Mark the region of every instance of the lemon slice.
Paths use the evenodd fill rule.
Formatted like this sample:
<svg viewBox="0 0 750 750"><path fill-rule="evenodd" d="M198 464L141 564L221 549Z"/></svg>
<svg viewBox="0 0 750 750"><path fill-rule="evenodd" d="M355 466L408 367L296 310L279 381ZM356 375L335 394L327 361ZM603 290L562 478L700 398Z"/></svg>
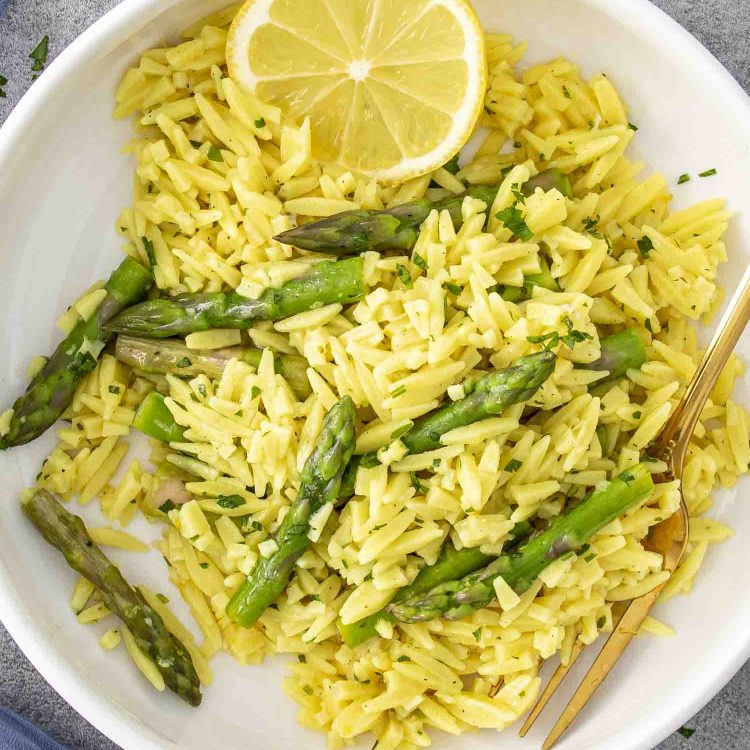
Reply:
<svg viewBox="0 0 750 750"><path fill-rule="evenodd" d="M231 77L263 100L277 105L294 118L310 117L315 157L323 161L333 161L386 182L402 181L431 171L450 159L468 139L482 110L486 84L486 68L483 33L476 15L467 0L247 0L235 17L227 40L227 60Z"/></svg>

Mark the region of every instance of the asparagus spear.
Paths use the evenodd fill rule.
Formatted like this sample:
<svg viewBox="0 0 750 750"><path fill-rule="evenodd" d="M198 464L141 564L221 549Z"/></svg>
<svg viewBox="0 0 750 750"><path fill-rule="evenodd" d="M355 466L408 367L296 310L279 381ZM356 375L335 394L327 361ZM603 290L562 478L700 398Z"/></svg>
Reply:
<svg viewBox="0 0 750 750"><path fill-rule="evenodd" d="M434 202L425 198L385 210L357 210L343 212L284 232L274 238L279 242L312 251L346 254L355 254L371 250L380 251L391 249L410 250L415 246L421 224L426 220L432 210L448 210L457 230L464 223L461 210L465 197L478 198L491 207L500 186L474 186L463 193L449 196Z"/></svg>
<svg viewBox="0 0 750 750"><path fill-rule="evenodd" d="M564 554L578 550L604 526L652 494L654 486L648 469L641 463L627 470L590 495L572 510L556 518L545 531L533 538L515 553L501 555L483 569L467 576L435 587L425 595L413 597L405 601L392 603L386 610L397 620L410 623L430 620L440 617L451 620L461 619L490 604L495 596L494 581L501 577L517 594L526 591L544 568Z"/></svg>
<svg viewBox="0 0 750 750"><path fill-rule="evenodd" d="M513 365L484 376L471 385L465 385L466 396L416 420L414 424L400 439L411 454L426 452L442 447L440 437L451 430L501 413L511 405L528 400L553 372L556 358L552 352L542 351L518 359ZM355 458L347 468L342 482L341 495L348 498L353 494L357 470L361 464L366 465L378 462L374 453Z"/></svg>
<svg viewBox="0 0 750 750"><path fill-rule="evenodd" d="M449 543L444 548L434 565L423 568L411 583L397 591L392 602L399 602L429 591L437 585L460 578L490 563L496 557L482 553L479 548L465 548L458 551ZM340 619L337 624L344 642L351 647L356 647L377 635L376 626L380 620L394 622L395 618L384 609L350 625L342 623ZM528 536L532 531L531 525L525 521L516 525L512 531L511 545Z"/></svg>
<svg viewBox="0 0 750 750"><path fill-rule="evenodd" d="M639 369L647 360L647 354L645 346L636 332L630 329L626 329L601 340L601 355L596 361L582 366L586 369L598 371L608 371L609 375L605 378L595 382L596 386L613 381L624 376L629 369Z"/></svg>
<svg viewBox="0 0 750 750"><path fill-rule="evenodd" d="M247 579L234 594L226 608L229 618L245 627L250 627L284 590L297 561L309 546L310 519L327 504L335 501L339 494L342 473L352 454L355 440L355 407L350 397L345 396L330 409L324 420L316 446L303 467L298 495L274 536L278 549L269 557L260 559Z"/></svg>
<svg viewBox="0 0 750 750"><path fill-rule="evenodd" d="M192 350L178 340L158 340L120 335L116 341L115 354L117 359L135 369L148 374L164 374L168 373L189 378L204 374L211 378L220 378L229 360L238 359L245 362L255 368L259 366L263 350L250 347L240 346L215 350ZM304 357L287 354L274 354L275 371L283 376L297 396L303 401L312 393L306 372L308 364Z"/></svg>
<svg viewBox="0 0 750 750"><path fill-rule="evenodd" d="M503 299L512 302L519 302L530 299L532 295L534 286L539 286L552 291L559 292L560 288L553 276L552 277L549 265L543 257L540 260L541 271L537 274L533 274L526 276L522 287L500 286L499 290Z"/></svg>
<svg viewBox="0 0 750 750"><path fill-rule="evenodd" d="M182 442L185 428L178 424L166 404L164 395L156 391L152 391L146 396L137 409L133 422L134 427L148 436L164 442Z"/></svg>
<svg viewBox="0 0 750 750"><path fill-rule="evenodd" d="M363 262L359 257L344 260L320 262L304 275L275 288L269 288L257 299L246 298L234 292L183 294L170 298L155 299L134 306L121 313L106 326L107 330L120 333L141 335L153 338L163 338L216 328L244 329L259 321L281 319L327 304L356 302L368 291L363 276Z"/></svg>
<svg viewBox="0 0 750 750"><path fill-rule="evenodd" d="M113 273L105 285L106 295L95 313L86 321L79 322L70 333L58 346L43 368L32 380L24 394L17 399L13 406L13 416L8 433L0 439L0 450L30 442L47 430L60 416L72 401L76 387L82 377L95 368L100 353L110 340L113 335L103 329L104 324L126 307L143 299L154 281L150 272L131 258L126 258Z"/></svg>
<svg viewBox="0 0 750 750"><path fill-rule="evenodd" d="M456 230L463 224L462 207L465 197L471 197L484 201L488 208L492 206L500 186L474 186L464 192L434 201L425 198L385 210L357 210L344 212L284 232L274 238L279 242L312 251L346 254L355 254L370 250L381 251L392 249L411 250L415 245L421 224L426 220L432 210L449 212ZM537 186L547 190L558 187L565 196L572 197L572 191L567 177L557 170L548 170L533 178L525 184L523 190L529 196Z"/></svg>
<svg viewBox="0 0 750 750"><path fill-rule="evenodd" d="M193 706L198 706L202 698L198 679L190 654L180 641L168 631L161 618L147 603L139 593L129 585L119 570L101 551L91 539L81 518L68 512L53 495L45 490L37 490L23 507L26 514L48 542L64 555L69 566L92 583L98 589L105 604L131 631L139 647L152 658L163 677L166 685L181 698Z"/></svg>

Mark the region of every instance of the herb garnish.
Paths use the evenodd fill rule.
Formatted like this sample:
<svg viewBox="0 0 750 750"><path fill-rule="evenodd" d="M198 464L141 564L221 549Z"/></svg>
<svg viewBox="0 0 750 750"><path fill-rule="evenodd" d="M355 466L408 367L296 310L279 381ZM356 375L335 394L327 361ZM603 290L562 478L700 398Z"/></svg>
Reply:
<svg viewBox="0 0 750 750"><path fill-rule="evenodd" d="M209 149L207 153L207 158L212 161L219 162L223 162L223 157L220 149L216 145L212 144Z"/></svg>
<svg viewBox="0 0 750 750"><path fill-rule="evenodd" d="M511 473L517 472L522 466L522 462L516 459L512 459L505 465L504 471Z"/></svg>
<svg viewBox="0 0 750 750"><path fill-rule="evenodd" d="M399 278L405 287L410 289L413 288L413 282L410 275L408 270L405 266L401 264L397 264L396 268Z"/></svg>
<svg viewBox="0 0 750 750"><path fill-rule="evenodd" d="M686 727L681 727L676 731L680 734L685 738L688 739L697 731L695 729Z"/></svg>
<svg viewBox="0 0 750 750"><path fill-rule="evenodd" d="M683 184L687 182L691 179L689 174L685 173L684 173L678 177L677 183L678 185Z"/></svg>
<svg viewBox="0 0 750 750"><path fill-rule="evenodd" d="M649 254L654 248L653 242L650 237L644 235L637 243L639 250L643 258L648 258Z"/></svg>
<svg viewBox="0 0 750 750"><path fill-rule="evenodd" d="M254 124L256 128L260 129L264 127L265 127L266 123L265 119L261 117L260 117L254 121Z"/></svg>
<svg viewBox="0 0 750 750"><path fill-rule="evenodd" d="M37 74L41 72L44 68L46 63L48 54L49 36L45 35L33 51L30 53L29 58L33 60L32 71ZM36 79L37 75L33 75L33 79Z"/></svg>
<svg viewBox="0 0 750 750"><path fill-rule="evenodd" d="M709 177L718 174L718 172L716 168L712 168L703 172L699 173L699 177Z"/></svg>
<svg viewBox="0 0 750 750"><path fill-rule="evenodd" d="M181 368L189 367L192 365L192 361L186 356L185 356L176 363L176 367Z"/></svg>
<svg viewBox="0 0 750 750"><path fill-rule="evenodd" d="M427 271L428 267L427 261L417 252L414 252L412 258L412 262L421 269Z"/></svg>
<svg viewBox="0 0 750 750"><path fill-rule="evenodd" d="M0 76L0 98L5 98L7 95L5 91L4 91L2 87L3 87L7 84L8 80L5 76L1 75Z"/></svg>
<svg viewBox="0 0 750 750"><path fill-rule="evenodd" d="M159 505L159 510L165 514L172 510L176 507L174 503L170 500L166 500L160 507Z"/></svg>
<svg viewBox="0 0 750 750"><path fill-rule="evenodd" d="M231 495L227 496L219 496L217 500L217 504L221 507L227 509L231 509L239 507L245 504L245 500L241 496L237 495Z"/></svg>
<svg viewBox="0 0 750 750"><path fill-rule="evenodd" d="M155 268L157 263L155 253L153 242L147 237L143 236L141 239L150 265L152 269Z"/></svg>
<svg viewBox="0 0 750 750"><path fill-rule="evenodd" d="M496 218L501 221L506 228L511 231L513 237L527 242L533 238L533 234L524 220L521 212L515 205L501 211L496 214Z"/></svg>

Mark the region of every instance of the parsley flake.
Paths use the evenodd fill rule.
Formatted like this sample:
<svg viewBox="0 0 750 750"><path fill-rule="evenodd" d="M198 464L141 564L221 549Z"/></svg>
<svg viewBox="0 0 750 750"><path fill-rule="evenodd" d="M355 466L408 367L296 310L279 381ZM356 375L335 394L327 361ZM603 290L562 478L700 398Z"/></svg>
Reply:
<svg viewBox="0 0 750 750"><path fill-rule="evenodd" d="M427 261L417 252L414 252L412 258L412 262L421 269L427 271L428 267Z"/></svg>
<svg viewBox="0 0 750 750"><path fill-rule="evenodd" d="M143 244L144 250L146 254L150 265L153 270L157 264L153 242L145 236L141 238Z"/></svg>
<svg viewBox="0 0 750 750"><path fill-rule="evenodd" d="M643 258L648 258L649 254L654 248L653 242L650 237L644 235L637 243L639 250Z"/></svg>
<svg viewBox="0 0 750 750"><path fill-rule="evenodd" d="M522 462L516 459L512 459L505 465L504 471L510 473L514 473L518 471L522 466Z"/></svg>
<svg viewBox="0 0 750 750"><path fill-rule="evenodd" d="M513 237L527 242L533 238L533 234L524 220L521 211L514 206L502 210L496 214L496 218L498 218L508 230L512 232Z"/></svg>
<svg viewBox="0 0 750 750"><path fill-rule="evenodd" d="M390 392L390 396L393 398L396 398L402 395L407 391L406 386L402 385Z"/></svg>
<svg viewBox="0 0 750 750"><path fill-rule="evenodd" d="M265 119L261 117L260 117L254 121L254 124L256 128L260 129L264 127L265 127L266 123Z"/></svg>
<svg viewBox="0 0 750 750"><path fill-rule="evenodd" d="M459 285L452 283L446 283L446 287L450 292L456 296L458 296L462 293L462 289Z"/></svg>
<svg viewBox="0 0 750 750"><path fill-rule="evenodd" d="M176 367L180 368L184 368L192 366L192 361L186 356L185 356L176 363Z"/></svg>
<svg viewBox="0 0 750 750"><path fill-rule="evenodd" d="M221 507L225 509L231 509L239 507L245 504L245 500L241 496L237 495L232 495L226 496L220 495L217 500L217 504Z"/></svg>
<svg viewBox="0 0 750 750"><path fill-rule="evenodd" d="M261 393L261 389L257 386L252 386L251 391L251 400L253 400L257 398Z"/></svg>
<svg viewBox="0 0 750 750"><path fill-rule="evenodd" d="M472 633L473 637L474 637L476 642L479 642L481 638L482 634L482 627L480 627Z"/></svg>
<svg viewBox="0 0 750 750"><path fill-rule="evenodd" d="M120 389L118 386L114 385L110 385L108 388L109 393L114 394L118 394L120 393Z"/></svg>
<svg viewBox="0 0 750 750"><path fill-rule="evenodd" d="M223 162L223 157L220 149L216 146L212 144L209 149L207 153L207 158L212 161L217 162Z"/></svg>
<svg viewBox="0 0 750 750"><path fill-rule="evenodd" d="M49 41L49 36L45 35L33 51L30 53L29 58L33 60L32 70L35 74L41 72L44 68L47 60Z"/></svg>
<svg viewBox="0 0 750 750"><path fill-rule="evenodd" d="M630 128L633 132L637 132L639 129L636 125L630 122L628 124L629 130Z"/></svg>
<svg viewBox="0 0 750 750"><path fill-rule="evenodd" d="M263 527L261 523L260 522L256 520L252 520L250 523L250 528L254 531L263 531Z"/></svg>
<svg viewBox="0 0 750 750"><path fill-rule="evenodd" d="M703 178L704 177L709 177L718 174L718 170L715 168L713 168L700 173L699 172L699 177Z"/></svg>
<svg viewBox="0 0 750 750"><path fill-rule="evenodd" d="M460 168L459 161L459 155L457 154L447 162L443 165L443 169L454 175L458 172Z"/></svg>
<svg viewBox="0 0 750 750"><path fill-rule="evenodd" d="M687 182L691 179L689 174L685 173L681 175L680 175L677 181L677 185L683 184Z"/></svg>
<svg viewBox="0 0 750 750"><path fill-rule="evenodd" d="M174 503L170 500L166 500L160 507L159 505L159 510L165 514L172 510L176 507Z"/></svg>
<svg viewBox="0 0 750 750"><path fill-rule="evenodd" d="M207 562L200 562L199 565L201 568L202 569L208 569L209 565Z"/></svg>
<svg viewBox="0 0 750 750"><path fill-rule="evenodd" d="M405 266L401 264L397 264L396 268L399 278L405 287L409 289L413 288L413 282L410 274L408 270Z"/></svg>
<svg viewBox="0 0 750 750"><path fill-rule="evenodd" d="M676 731L685 738L688 739L694 734L695 734L696 730L692 728L685 727L681 727Z"/></svg>

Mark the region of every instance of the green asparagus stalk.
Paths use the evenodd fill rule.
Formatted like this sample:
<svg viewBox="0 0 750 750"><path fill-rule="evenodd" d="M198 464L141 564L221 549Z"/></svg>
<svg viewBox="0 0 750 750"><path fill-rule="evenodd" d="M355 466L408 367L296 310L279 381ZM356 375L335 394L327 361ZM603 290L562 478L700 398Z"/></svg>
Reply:
<svg viewBox="0 0 750 750"><path fill-rule="evenodd" d="M348 304L362 299L367 290L363 275L363 262L359 257L335 261L324 261L317 264L307 273L278 287L268 289L257 299L246 298L234 292L224 292L178 295L174 297L150 300L129 308L107 324L107 331L156 338L163 338L218 328L246 329L259 321L282 319L324 305L334 303Z"/></svg>
<svg viewBox="0 0 750 750"><path fill-rule="evenodd" d="M626 329L601 340L601 355L595 362L579 366L586 369L598 371L606 371L610 373L606 378L596 381L596 386L613 381L624 376L629 369L639 369L647 360L647 352L644 344L636 332L630 329Z"/></svg>
<svg viewBox="0 0 750 750"><path fill-rule="evenodd" d="M433 210L448 211L457 230L463 224L462 205L466 197L478 198L491 207L500 186L474 186L465 192L434 201L425 198L385 210L360 210L348 211L286 231L274 238L279 242L312 251L342 254L355 254L373 250L378 252L391 249L410 250L414 247L422 224Z"/></svg>
<svg viewBox="0 0 750 750"><path fill-rule="evenodd" d="M489 186L474 186L464 192L434 201L425 198L385 210L358 210L343 212L284 232L274 238L279 242L312 251L326 252L344 255L360 253L371 250L380 252L391 249L409 251L414 247L422 224L433 210L449 212L456 230L463 225L462 206L465 198L470 197L481 200L491 207L499 190L499 185ZM573 197L569 179L558 170L548 170L533 178L524 185L523 191L530 196L538 186L546 190L557 188L566 196Z"/></svg>
<svg viewBox="0 0 750 750"><path fill-rule="evenodd" d="M9 430L0 440L0 450L27 443L38 437L54 424L71 402L76 388L82 377L95 368L100 353L113 336L102 327L120 311L144 298L153 282L150 272L131 258L126 258L113 273L105 285L106 295L95 313L86 321L79 322L70 333L58 346L39 373L33 378L25 393L17 399L13 406L13 415Z"/></svg>
<svg viewBox="0 0 750 750"><path fill-rule="evenodd" d="M511 366L483 376L474 383L465 385L466 396L416 420L413 426L400 438L410 454L422 453L442 447L440 440L441 436L453 429L471 424L480 420L500 414L511 405L527 401L553 372L556 358L552 352L542 351L519 359ZM341 493L342 497L350 497L353 493L358 466L378 463L374 453L354 458L347 468L342 482Z"/></svg>
<svg viewBox="0 0 750 750"><path fill-rule="evenodd" d="M264 350L240 346L215 350L194 350L177 340L158 340L120 335L116 341L115 354L118 360L139 371L148 374L173 374L181 377L190 378L203 374L213 379L221 376L228 362L233 359L238 359L257 369ZM306 372L308 365L306 358L296 355L274 353L274 370L285 378L296 395L303 401L312 393Z"/></svg>
<svg viewBox="0 0 750 750"><path fill-rule="evenodd" d="M137 409L133 422L134 427L148 436L163 442L179 442L183 440L185 428L178 424L166 404L164 395L156 391L152 391L146 396Z"/></svg>
<svg viewBox="0 0 750 750"><path fill-rule="evenodd" d="M54 496L45 490L37 490L23 507L24 511L49 544L63 554L69 566L92 583L99 592L104 603L131 631L139 647L151 657L163 677L167 687L192 706L198 706L202 699L198 678L190 654L181 642L169 632L160 616L149 606L140 593L129 585L117 567L108 559L91 539L81 518L68 512Z"/></svg>
<svg viewBox="0 0 750 750"><path fill-rule="evenodd" d="M411 583L397 591L392 601L399 602L427 592L443 583L461 578L489 564L496 556L484 554L479 548L465 548L457 551L451 544L446 544L435 564L422 569ZM377 635L376 626L381 619L392 623L396 619L384 609L350 625L342 623L340 619L337 624L344 642L351 647L356 647ZM518 524L513 528L510 546L531 534L532 526L525 521Z"/></svg>
<svg viewBox="0 0 750 750"><path fill-rule="evenodd" d="M501 577L518 595L527 590L542 571L555 560L568 553L577 551L604 526L648 497L655 488L646 464L639 464L622 473L600 489L596 490L572 510L556 518L548 528L512 554L503 554L483 569L460 579L438 585L426 594L390 604L386 610L399 621L410 623L431 620L440 617L451 620L461 619L490 604L495 596L494 581Z"/></svg>
<svg viewBox="0 0 750 750"><path fill-rule="evenodd" d="M251 627L262 614L284 591L297 561L309 546L310 519L326 505L335 501L339 494L342 474L352 454L355 441L355 409L352 399L348 395L336 403L326 415L316 446L303 467L298 495L275 535L277 550L268 558L260 558L250 575L234 594L225 609L230 619L245 627Z"/></svg>
<svg viewBox="0 0 750 750"><path fill-rule="evenodd" d="M521 287L501 286L499 290L503 299L512 302L519 302L527 300L532 297L534 287L539 286L552 291L559 292L560 288L556 281L552 276L548 262L542 257L540 260L541 271L537 274L533 274L529 275L524 278L524 285Z"/></svg>

